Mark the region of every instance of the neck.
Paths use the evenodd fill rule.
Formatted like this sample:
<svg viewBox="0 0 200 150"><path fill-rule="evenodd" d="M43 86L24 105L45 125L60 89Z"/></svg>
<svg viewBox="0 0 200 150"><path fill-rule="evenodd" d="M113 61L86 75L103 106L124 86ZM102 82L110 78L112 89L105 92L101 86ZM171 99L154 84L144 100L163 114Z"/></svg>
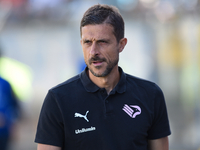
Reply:
<svg viewBox="0 0 200 150"><path fill-rule="evenodd" d="M90 71L88 71L89 73L89 77L93 83L97 85L97 86L101 88L105 88L108 94L112 91L119 81L120 79L120 74L118 68L118 66L114 67L112 71L111 70L110 74L104 77L97 77L93 75Z"/></svg>

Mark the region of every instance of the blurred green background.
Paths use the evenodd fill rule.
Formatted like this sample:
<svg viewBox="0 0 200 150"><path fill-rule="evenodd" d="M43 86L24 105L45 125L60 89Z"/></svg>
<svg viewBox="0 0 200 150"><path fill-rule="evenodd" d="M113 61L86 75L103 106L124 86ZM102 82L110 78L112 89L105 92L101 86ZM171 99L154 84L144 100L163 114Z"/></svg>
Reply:
<svg viewBox="0 0 200 150"><path fill-rule="evenodd" d="M170 150L200 150L200 49L200 0L0 0L0 46L3 52L3 58L0 59L0 75L9 80L20 102L23 114L13 130L12 140L10 144L10 150L36 150L36 145L34 139L39 114L45 95L50 88L58 84L79 73L83 70L84 64L80 42L79 24L83 14L87 8L95 4L102 3L117 6L125 20L125 35L128 39L128 43L124 50L120 55L120 66L128 73L157 83L163 90L166 100L171 128L173 134L169 137L170 143Z"/></svg>

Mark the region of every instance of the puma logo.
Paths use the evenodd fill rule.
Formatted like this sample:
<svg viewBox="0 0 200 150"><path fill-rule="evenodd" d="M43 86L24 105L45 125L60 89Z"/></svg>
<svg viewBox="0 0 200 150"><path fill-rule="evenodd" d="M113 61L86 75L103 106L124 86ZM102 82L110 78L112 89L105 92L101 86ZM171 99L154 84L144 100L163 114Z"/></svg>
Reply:
<svg viewBox="0 0 200 150"><path fill-rule="evenodd" d="M78 117L83 118L88 122L90 121L87 119L87 115L89 111L87 111L85 115L83 115L79 113L75 113L75 117Z"/></svg>

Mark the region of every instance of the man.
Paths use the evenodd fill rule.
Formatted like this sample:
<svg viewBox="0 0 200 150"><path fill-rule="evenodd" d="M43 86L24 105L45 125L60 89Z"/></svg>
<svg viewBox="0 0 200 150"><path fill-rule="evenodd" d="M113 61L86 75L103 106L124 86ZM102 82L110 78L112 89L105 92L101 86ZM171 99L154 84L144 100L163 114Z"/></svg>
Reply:
<svg viewBox="0 0 200 150"><path fill-rule="evenodd" d="M35 141L38 143L38 150L115 150L168 150L168 135L170 135L170 131L165 102L162 92L158 86L151 82L137 78L133 76L124 73L122 69L118 67L119 53L122 52L128 40L124 36L124 22L117 8L110 6L97 4L93 6L86 11L82 19L80 27L81 37L81 41L85 62L87 66L82 73L51 89L46 96L41 112Z"/></svg>
<svg viewBox="0 0 200 150"><path fill-rule="evenodd" d="M7 150L9 147L10 138L11 138L15 122L19 117L20 113L20 109L18 101L15 95L9 82L4 79L0 76L0 150ZM0 59L1 57L1 50L1 46L0 49ZM0 65L1 67L1 63Z"/></svg>
<svg viewBox="0 0 200 150"><path fill-rule="evenodd" d="M0 77L0 149L3 150L7 150L11 134L12 134L12 129L14 125L14 123L17 118L19 114L19 106L17 100L14 95L12 89L10 85L7 81Z"/></svg>

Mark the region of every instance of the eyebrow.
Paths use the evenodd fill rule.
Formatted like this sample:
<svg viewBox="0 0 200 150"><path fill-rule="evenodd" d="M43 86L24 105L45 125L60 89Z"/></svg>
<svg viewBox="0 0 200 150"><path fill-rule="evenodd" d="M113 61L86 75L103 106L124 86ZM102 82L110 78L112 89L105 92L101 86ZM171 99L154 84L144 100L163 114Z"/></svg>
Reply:
<svg viewBox="0 0 200 150"><path fill-rule="evenodd" d="M98 42L104 41L109 42L111 40L109 39L104 38L96 40ZM83 42L93 41L92 40L88 39L83 39Z"/></svg>
<svg viewBox="0 0 200 150"><path fill-rule="evenodd" d="M106 42L110 42L110 40L108 39L100 39L96 41L98 42L105 41Z"/></svg>
<svg viewBox="0 0 200 150"><path fill-rule="evenodd" d="M92 40L84 39L83 40L84 43Z"/></svg>

